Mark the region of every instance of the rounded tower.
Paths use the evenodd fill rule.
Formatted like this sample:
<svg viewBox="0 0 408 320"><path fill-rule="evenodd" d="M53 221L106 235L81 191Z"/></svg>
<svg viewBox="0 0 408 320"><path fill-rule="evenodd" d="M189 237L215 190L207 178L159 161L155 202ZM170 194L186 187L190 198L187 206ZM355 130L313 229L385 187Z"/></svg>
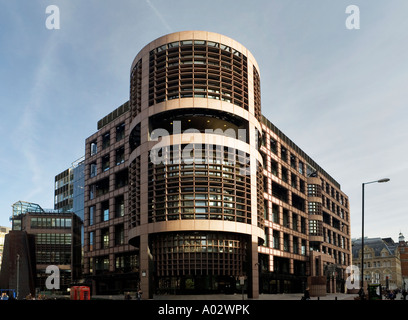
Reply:
<svg viewBox="0 0 408 320"><path fill-rule="evenodd" d="M253 56L244 46L232 39L216 33L199 31L184 31L163 36L146 45L137 55L131 67L130 86L130 102L131 121L129 141L130 155L128 164L129 172L129 243L140 249L140 280L144 295L152 296L153 287L163 290L176 290L213 291L233 288L238 277L246 277L249 296L256 297L258 293L258 244L264 241L264 226L262 158L258 150L261 128L260 79L258 66Z"/></svg>

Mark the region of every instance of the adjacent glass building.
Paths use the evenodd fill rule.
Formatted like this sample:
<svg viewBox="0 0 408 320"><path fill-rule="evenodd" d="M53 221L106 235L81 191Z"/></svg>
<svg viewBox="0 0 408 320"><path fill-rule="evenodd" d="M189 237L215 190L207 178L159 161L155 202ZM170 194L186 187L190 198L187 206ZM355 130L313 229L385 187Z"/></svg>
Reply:
<svg viewBox="0 0 408 320"><path fill-rule="evenodd" d="M83 220L84 218L84 185L85 181L84 170L84 157L82 157L71 164L72 166L55 176L55 185L54 194L55 198L54 203L54 209L66 212L73 212Z"/></svg>
<svg viewBox="0 0 408 320"><path fill-rule="evenodd" d="M326 275L330 264L337 270L337 278L328 280L328 288L340 286L345 267L350 264L350 225L348 199L338 183L268 120L261 114L261 90L259 66L250 52L235 40L219 34L200 31L188 31L170 34L157 39L143 48L135 58L130 71L130 100L99 121L97 132L86 140L85 175L85 271L94 281L96 291L124 290L118 277L124 267L146 298L161 292L175 293L232 292L240 289L240 280L244 280L245 289L250 297L256 298L260 292L299 292L305 287L309 277Z"/></svg>

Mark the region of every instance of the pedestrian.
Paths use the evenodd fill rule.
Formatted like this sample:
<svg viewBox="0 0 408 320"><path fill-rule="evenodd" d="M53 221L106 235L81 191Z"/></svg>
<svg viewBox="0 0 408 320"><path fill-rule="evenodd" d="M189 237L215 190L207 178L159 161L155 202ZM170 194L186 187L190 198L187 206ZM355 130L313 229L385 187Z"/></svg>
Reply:
<svg viewBox="0 0 408 320"><path fill-rule="evenodd" d="M310 300L310 294L309 287L306 287L306 288L304 292L304 297L303 295L302 300Z"/></svg>
<svg viewBox="0 0 408 320"><path fill-rule="evenodd" d="M403 300L406 300L407 292L405 289L405 287L402 291L402 294Z"/></svg>
<svg viewBox="0 0 408 320"><path fill-rule="evenodd" d="M142 292L142 291L140 288L137 293L137 300L141 300Z"/></svg>
<svg viewBox="0 0 408 320"><path fill-rule="evenodd" d="M365 296L364 289L361 287L358 293L360 300L365 300Z"/></svg>

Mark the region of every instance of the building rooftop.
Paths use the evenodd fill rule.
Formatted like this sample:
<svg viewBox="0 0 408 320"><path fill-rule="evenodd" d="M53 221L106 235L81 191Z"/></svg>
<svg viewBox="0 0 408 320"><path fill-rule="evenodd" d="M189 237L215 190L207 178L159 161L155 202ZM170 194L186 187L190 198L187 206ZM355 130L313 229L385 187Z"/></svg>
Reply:
<svg viewBox="0 0 408 320"><path fill-rule="evenodd" d="M381 256L381 252L385 249L390 255L394 255L395 253L395 249L399 246L391 239L393 238L383 238L377 237L379 238L364 238L364 246L367 246L373 249L374 249L375 256ZM354 258L358 258L358 253L361 248L361 238L352 241L352 254Z"/></svg>
<svg viewBox="0 0 408 320"><path fill-rule="evenodd" d="M16 201L12 206L12 213L13 217L16 216L30 212L40 213L44 213L45 212L44 209L42 209L40 205L33 203L22 201Z"/></svg>

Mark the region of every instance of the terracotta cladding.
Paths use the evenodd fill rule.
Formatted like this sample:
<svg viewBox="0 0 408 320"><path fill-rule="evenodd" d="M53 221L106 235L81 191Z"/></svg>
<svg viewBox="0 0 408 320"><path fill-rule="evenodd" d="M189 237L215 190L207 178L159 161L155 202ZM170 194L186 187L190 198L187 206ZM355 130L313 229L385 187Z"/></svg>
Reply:
<svg viewBox="0 0 408 320"><path fill-rule="evenodd" d="M184 40L167 44L150 51L149 72L149 106L163 101L187 97L197 97L227 101L248 110L248 77L247 58L240 52L228 46L216 42L200 40Z"/></svg>
<svg viewBox="0 0 408 320"><path fill-rule="evenodd" d="M262 116L261 113L261 93L260 76L255 66L253 66L254 72L253 71L254 93L254 112L255 118L261 121Z"/></svg>
<svg viewBox="0 0 408 320"><path fill-rule="evenodd" d="M131 117L134 118L141 112L141 97L142 75L142 59L140 59L137 63L135 67L133 69L131 74L130 93L131 100L130 101Z"/></svg>
<svg viewBox="0 0 408 320"><path fill-rule="evenodd" d="M250 133L261 129L260 88L260 78L255 66L256 62L245 48L231 39L217 34L202 32L183 32L165 36L154 41L141 50L135 59L131 69L131 94L130 99L132 123L130 137L138 143L132 143L129 164L129 203L130 243L149 246L156 266L155 271L159 277L182 275L217 275L234 276L245 275L249 258L256 264L257 251L250 243L258 243L264 236L264 214L262 160L256 146L256 139ZM163 147L184 150L186 145L202 146L204 150L209 145L225 155L222 159L211 158L207 153L198 162L195 157L192 163L180 157L180 162L166 156L166 162L159 163L151 161L151 150L156 143L151 133L158 128L172 129L175 121L180 122L183 129L196 129L190 142L184 142L182 134L171 134L159 141ZM203 142L202 138L220 134L207 134L207 129L221 129L237 133L245 129L246 141L241 133L234 137L213 138L217 143ZM148 258L142 251L140 259L142 269L147 267ZM197 234L205 238L199 241L194 238Z"/></svg>
<svg viewBox="0 0 408 320"><path fill-rule="evenodd" d="M340 189L338 184L302 152L298 152L298 148L280 135L276 134L276 130L272 130L269 126L264 125L261 151L263 155L264 163L263 171L265 190L265 201L269 204L267 208L275 207L280 208L272 212L268 209L265 213L265 223L270 234L269 243L263 244L267 248L277 248L285 252L283 256L292 257L293 253L297 254L296 259L302 260L302 255L306 255L309 249L325 253L332 258L334 262L344 267L351 263L350 222L348 198ZM295 252L293 248L298 248L296 242L304 238L306 246L300 250ZM281 241L286 236L288 240L288 245L284 246ZM271 252L274 250L261 248L261 252ZM279 241L278 247L275 246L274 241ZM273 270L272 263L269 270Z"/></svg>
<svg viewBox="0 0 408 320"><path fill-rule="evenodd" d="M129 170L130 190L131 194L140 199L140 193L135 191L145 192L140 186L148 182L148 203L144 205L148 212L147 221L143 222L143 218L141 214L144 203L130 198L130 223L133 228L144 224L178 220L218 220L251 224L255 223L259 228L263 228L262 173L259 169L252 181L250 175L236 175L234 164L230 167L208 163L203 165L177 166L154 165L145 161L147 148L142 145L150 140L146 130L152 130L152 115L155 115L154 124L160 127L160 115L169 110L166 114L167 121L174 112L174 108L169 108L163 103L178 100L180 104L194 98L194 102L204 107L203 100L217 100L229 104L224 115L230 114L230 119L224 120L224 127L228 125L228 121L237 116L242 118L241 125L248 121L245 113L239 112L235 115L234 108L238 107L247 112L255 113L260 121L260 81L258 73L255 69L256 88L250 90L249 86L252 81L253 59L250 55L250 71L248 67L248 51L238 44L232 45L232 40L225 37L221 40L220 35L203 33L195 34L182 33L160 38L145 47L137 56L131 69L131 93L130 98L132 125L131 137L140 136L139 142L132 147ZM180 119L187 120L179 114L185 110L186 114L194 110L204 110L192 113L203 117L202 121L207 122L217 117L211 114L201 115L207 108L199 109L194 105L190 105L189 109L180 106L177 111ZM250 105L250 101L256 100L257 104L255 111ZM255 90L256 99L249 99L249 94ZM197 188L206 189L204 193L195 193ZM210 189L217 189L218 194L210 194ZM257 166L258 160L255 156L251 161ZM222 198L211 202L210 196ZM192 193L184 193L189 188L193 189ZM258 193L257 197L251 198L254 191ZM244 148L249 158L249 148ZM179 199L169 200L170 195L173 199L177 195ZM207 199L195 199L196 195ZM147 168L148 177L143 178ZM246 130L250 129L250 124L246 124ZM145 112L150 107L155 110ZM189 194L193 199L185 199ZM231 195L222 195L229 191ZM257 215L251 215L255 209ZM178 37L177 41L169 40ZM259 121L255 126L260 128Z"/></svg>
<svg viewBox="0 0 408 320"><path fill-rule="evenodd" d="M224 162L214 159L202 159L199 164L184 164L154 165L150 162L149 169L149 222L191 219L203 219L231 221L251 224L251 212L252 208L250 199L251 191L250 177L247 173L247 168L235 165L242 162L234 161L238 157L237 150L224 147L220 147L224 154Z"/></svg>
<svg viewBox="0 0 408 320"><path fill-rule="evenodd" d="M127 161L130 151L128 142L130 123L130 114L127 103L118 108L116 112L111 113L109 118L105 118L98 123L102 125L97 132L86 140L85 175L84 235L84 261L85 273L91 273L96 271L95 258L107 255L110 265L114 266L115 256L111 253L129 253L136 250L126 242L129 225L128 218L128 170ZM103 245L103 230L109 230L109 245ZM124 237L119 241L117 237ZM103 212L107 210L107 215Z"/></svg>
<svg viewBox="0 0 408 320"><path fill-rule="evenodd" d="M116 224L123 224L127 242L140 248L140 269L146 271L147 277L141 279L142 291L149 292L149 273L154 272L160 277L195 275L245 275L249 264L260 264L263 271L278 272L281 265L289 266L287 272L292 275L301 269L310 272L309 259L311 250L325 255L325 263L335 263L344 267L351 263L350 222L348 197L342 192L338 183L261 114L261 94L260 75L256 62L248 50L231 39L220 35L204 32L181 32L162 37L149 44L137 55L131 68L129 112L112 119L108 117L99 131L87 140L86 172L85 237L89 244L89 232L95 232L95 245L87 247L86 257L109 256L109 269L114 270L114 251L132 249L129 245L116 247L113 243ZM206 123L185 140L174 134L159 140L162 145L184 148L191 137L194 145L209 143L193 139L206 135L205 129L210 128L213 121L235 129L259 130L261 139L260 147L252 136L244 142L229 137L214 145L226 154L233 154L237 162L228 163L229 156L214 161L203 156L204 161L189 163L178 162L170 157L166 163L152 163L151 151L156 142L152 137L152 129L159 128L164 121L168 129L175 119L186 122L183 128L192 128L188 124ZM88 207L93 206L100 215L103 201L109 201L110 217L107 221L98 220L91 226ZM126 128L124 141L118 142L114 138L115 127L123 120ZM115 217L117 195L124 195L125 214L121 217ZM113 162L119 147L124 147L124 162L119 164ZM128 184L118 187L119 173L125 170L128 175ZM112 144L102 150L105 132L110 132ZM155 264L155 270L151 269L147 247L151 250ZM98 188L97 198L89 199L93 186ZM93 141L98 145L98 152L94 155L90 146ZM100 245L109 234L109 246ZM92 176L92 164L97 169L97 176ZM109 156L109 169L105 170L106 156ZM258 274L248 274L254 282ZM243 156L249 160L244 162L238 157ZM254 286L251 291L259 290Z"/></svg>
<svg viewBox="0 0 408 320"><path fill-rule="evenodd" d="M152 244L152 253L156 259L156 271L158 276L207 275L216 275L241 276L246 274L245 266L247 249L246 245L247 241L243 236L224 233L202 233L198 232L194 233L179 232L177 233L158 234L153 237Z"/></svg>
<svg viewBox="0 0 408 320"><path fill-rule="evenodd" d="M131 182L129 189L129 217L130 227L135 228L133 227L139 226L141 221L140 218L140 210L141 206L140 199L140 193L141 191L140 186L141 176L141 172L140 155L135 160L130 163L129 168L129 175Z"/></svg>

